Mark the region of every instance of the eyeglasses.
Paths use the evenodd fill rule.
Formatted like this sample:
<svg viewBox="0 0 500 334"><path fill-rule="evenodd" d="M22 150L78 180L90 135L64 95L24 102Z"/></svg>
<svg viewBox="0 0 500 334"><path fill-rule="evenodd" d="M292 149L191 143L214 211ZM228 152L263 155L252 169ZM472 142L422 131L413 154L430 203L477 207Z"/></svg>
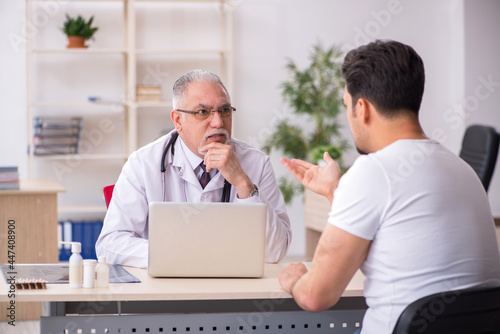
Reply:
<svg viewBox="0 0 500 334"><path fill-rule="evenodd" d="M237 109L231 106L230 107L226 107L216 110L200 109L196 111L189 111L180 109L176 109L177 111L192 114L194 115L196 119L203 120L207 119L209 116L216 112L218 112L221 117L223 118L227 118L231 117L233 112Z"/></svg>

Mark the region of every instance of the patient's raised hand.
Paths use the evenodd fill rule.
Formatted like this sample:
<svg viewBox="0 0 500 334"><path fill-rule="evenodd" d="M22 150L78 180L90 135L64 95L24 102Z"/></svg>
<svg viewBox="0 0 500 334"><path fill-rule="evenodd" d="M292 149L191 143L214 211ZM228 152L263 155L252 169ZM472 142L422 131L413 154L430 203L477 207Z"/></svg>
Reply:
<svg viewBox="0 0 500 334"><path fill-rule="evenodd" d="M339 166L326 151L322 159L326 162L326 166L320 167L311 163L298 159L289 160L285 158L280 159L281 162L296 178L300 182L307 188L315 192L328 198L331 203L333 200L333 191L337 188L341 173Z"/></svg>

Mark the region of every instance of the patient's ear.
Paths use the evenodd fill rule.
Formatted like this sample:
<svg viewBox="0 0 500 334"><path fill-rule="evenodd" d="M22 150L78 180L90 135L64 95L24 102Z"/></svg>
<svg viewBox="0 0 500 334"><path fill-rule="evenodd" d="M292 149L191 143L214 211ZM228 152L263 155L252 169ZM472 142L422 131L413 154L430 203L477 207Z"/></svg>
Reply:
<svg viewBox="0 0 500 334"><path fill-rule="evenodd" d="M361 122L364 124L366 124L370 121L373 116L373 112L376 112L373 105L367 100L363 98L359 98L357 102L356 110L357 112L357 117L359 117Z"/></svg>

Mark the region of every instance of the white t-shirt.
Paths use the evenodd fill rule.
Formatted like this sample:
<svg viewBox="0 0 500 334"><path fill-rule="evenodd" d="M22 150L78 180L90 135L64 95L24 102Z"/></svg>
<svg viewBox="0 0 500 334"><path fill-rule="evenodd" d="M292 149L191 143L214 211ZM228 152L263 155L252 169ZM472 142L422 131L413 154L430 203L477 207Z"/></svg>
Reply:
<svg viewBox="0 0 500 334"><path fill-rule="evenodd" d="M407 305L421 297L434 293L480 285L500 285L500 260L493 219L487 196L481 183L472 168L457 156L434 140L400 140L379 151L359 158L341 179L335 193L328 222L358 237L372 241L368 256L361 268L366 277L364 285L364 294L369 307L363 321L362 334L391 333L400 314Z"/></svg>

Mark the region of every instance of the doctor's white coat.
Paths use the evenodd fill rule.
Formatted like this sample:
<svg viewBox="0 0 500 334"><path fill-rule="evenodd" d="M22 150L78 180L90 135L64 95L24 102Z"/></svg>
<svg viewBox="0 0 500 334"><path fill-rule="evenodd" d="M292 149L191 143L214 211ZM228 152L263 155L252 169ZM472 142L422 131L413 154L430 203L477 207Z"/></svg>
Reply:
<svg viewBox="0 0 500 334"><path fill-rule="evenodd" d="M166 172L162 183L161 162L162 153L171 136L171 132L131 154L124 166L115 186L101 233L96 243L97 256L106 256L107 262L145 268L148 260L148 202L166 201L171 202L220 202L225 178L218 172L203 190L184 151L180 136L174 145L175 154L167 153L165 161ZM267 217L265 262L278 262L286 255L291 239L290 223L282 195L277 184L268 155L234 138L230 142L244 170L259 190L259 195L246 199L239 199L233 186L231 193L230 202L250 203L259 202L267 204Z"/></svg>

